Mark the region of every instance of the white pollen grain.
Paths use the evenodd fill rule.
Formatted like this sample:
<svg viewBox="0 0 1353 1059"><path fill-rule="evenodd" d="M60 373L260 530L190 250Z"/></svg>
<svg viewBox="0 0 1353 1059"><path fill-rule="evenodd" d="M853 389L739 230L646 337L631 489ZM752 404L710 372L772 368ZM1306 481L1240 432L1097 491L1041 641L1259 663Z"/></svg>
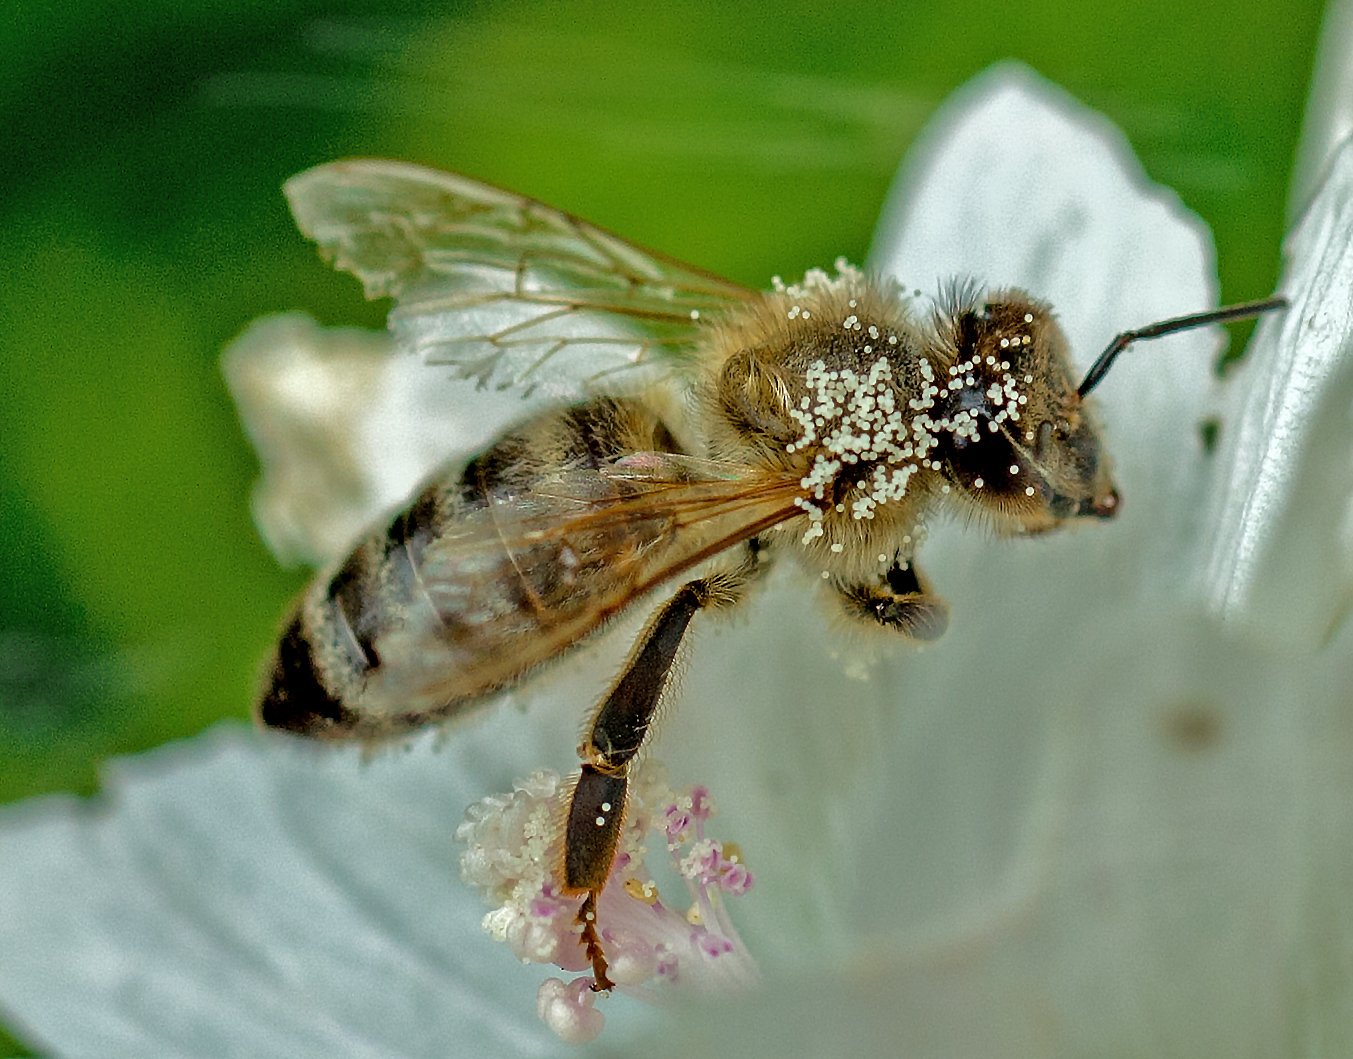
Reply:
<svg viewBox="0 0 1353 1059"><path fill-rule="evenodd" d="M1032 485L1025 488L1025 494L1032 497L1035 493L1035 489Z"/></svg>
<svg viewBox="0 0 1353 1059"><path fill-rule="evenodd" d="M1032 323L1034 318L1031 313L1026 313L1024 317L1024 323Z"/></svg>
<svg viewBox="0 0 1353 1059"><path fill-rule="evenodd" d="M977 477L979 478L974 479L974 487L979 489L984 487L984 481L981 477Z"/></svg>
<svg viewBox="0 0 1353 1059"><path fill-rule="evenodd" d="M1009 469L1011 474L1015 475L1019 473L1019 466L1016 464L1012 464Z"/></svg>

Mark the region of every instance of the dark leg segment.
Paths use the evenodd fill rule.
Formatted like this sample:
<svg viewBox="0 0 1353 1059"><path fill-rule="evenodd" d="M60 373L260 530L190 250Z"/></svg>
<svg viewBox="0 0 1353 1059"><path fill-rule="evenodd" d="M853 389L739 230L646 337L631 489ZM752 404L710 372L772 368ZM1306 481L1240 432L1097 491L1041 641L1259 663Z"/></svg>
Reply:
<svg viewBox="0 0 1353 1059"><path fill-rule="evenodd" d="M566 840L564 852L564 887L569 892L599 891L605 886L606 876L614 857L623 820L628 779L623 775L607 774L590 765L584 765L573 793L566 826Z"/></svg>
<svg viewBox="0 0 1353 1059"><path fill-rule="evenodd" d="M759 571L766 558L764 546L755 540L748 542L746 558L737 570L694 580L682 585L650 620L608 696L597 709L579 753L584 763L571 797L563 839L562 887L566 893L587 894L576 919L582 928L580 939L593 966L593 990L601 991L613 988L596 922L597 900L612 869L623 825L629 770L648 736L683 639L694 615L703 608L724 606L737 602L747 582Z"/></svg>
<svg viewBox="0 0 1353 1059"><path fill-rule="evenodd" d="M646 736L684 635L694 614L706 604L709 594L708 584L702 580L684 584L653 618L635 648L625 669L593 719L588 745L582 751L585 757L595 760L602 768L615 769L627 764L638 752Z"/></svg>
<svg viewBox="0 0 1353 1059"><path fill-rule="evenodd" d="M932 594L913 563L896 562L879 582L871 584L834 584L848 613L854 617L890 628L911 639L924 642L936 640L945 632L948 622L948 605L940 598Z"/></svg>

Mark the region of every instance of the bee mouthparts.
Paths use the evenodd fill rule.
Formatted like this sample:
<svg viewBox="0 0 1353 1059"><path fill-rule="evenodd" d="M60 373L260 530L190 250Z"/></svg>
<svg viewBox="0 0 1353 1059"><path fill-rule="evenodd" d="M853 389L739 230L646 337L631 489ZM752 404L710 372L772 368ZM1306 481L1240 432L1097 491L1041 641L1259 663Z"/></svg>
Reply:
<svg viewBox="0 0 1353 1059"><path fill-rule="evenodd" d="M1111 488L1106 493L1088 500L1083 503L1080 514L1101 519L1112 519L1118 514L1120 503L1120 496L1116 489Z"/></svg>

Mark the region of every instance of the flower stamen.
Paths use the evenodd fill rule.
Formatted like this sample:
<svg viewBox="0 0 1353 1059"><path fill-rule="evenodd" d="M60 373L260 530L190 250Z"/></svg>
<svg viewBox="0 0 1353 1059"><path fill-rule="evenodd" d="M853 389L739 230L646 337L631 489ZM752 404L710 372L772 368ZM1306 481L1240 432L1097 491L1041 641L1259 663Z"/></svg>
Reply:
<svg viewBox="0 0 1353 1059"><path fill-rule="evenodd" d="M650 760L635 776L611 872L600 892L589 892L581 902L565 892L558 874L564 802L569 788L555 772L539 772L516 784L512 794L491 796L470 807L455 837L469 846L462 856L462 875L495 907L483 919L485 930L525 962L551 964L568 971L592 971L567 982L552 977L541 986L536 1000L539 1016L564 1040L580 1044L600 1034L605 1015L594 1007L596 993L618 990L653 1003L663 1003L670 989L717 993L745 988L757 980L756 966L733 926L723 899L746 893L755 882L738 847L707 838L704 826L716 809L707 789L699 786L678 794L668 787L664 767ZM667 851L671 869L684 880L691 904L682 909L665 904L645 862L650 843Z"/></svg>

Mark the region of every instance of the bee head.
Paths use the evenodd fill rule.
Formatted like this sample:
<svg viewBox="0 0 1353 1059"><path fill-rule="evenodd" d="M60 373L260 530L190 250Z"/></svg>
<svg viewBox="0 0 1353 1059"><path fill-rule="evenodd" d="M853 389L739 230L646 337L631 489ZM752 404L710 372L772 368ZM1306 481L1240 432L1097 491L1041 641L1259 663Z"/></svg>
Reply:
<svg viewBox="0 0 1353 1059"><path fill-rule="evenodd" d="M947 368L933 384L938 390L930 416L938 428L933 456L950 488L1004 532L1018 534L1042 533L1075 518L1111 519L1118 511L1118 498L1103 455L1100 438L1072 379L1065 338L1049 307L1016 290L997 293L980 306L969 296L944 312L937 324Z"/></svg>

